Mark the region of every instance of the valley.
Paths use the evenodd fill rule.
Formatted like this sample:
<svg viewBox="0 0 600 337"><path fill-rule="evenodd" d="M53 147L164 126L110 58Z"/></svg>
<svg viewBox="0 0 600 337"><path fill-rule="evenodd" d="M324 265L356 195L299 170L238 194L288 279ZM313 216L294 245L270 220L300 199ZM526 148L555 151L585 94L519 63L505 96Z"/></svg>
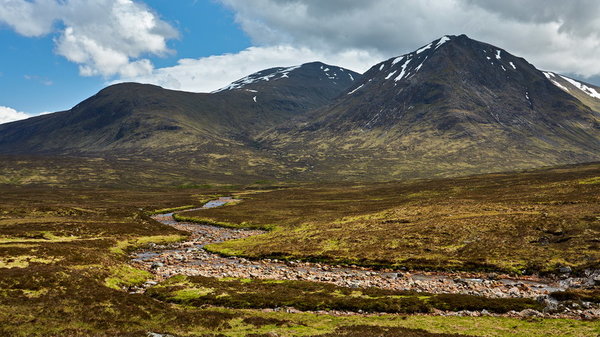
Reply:
<svg viewBox="0 0 600 337"><path fill-rule="evenodd" d="M2 333L10 336L61 335L144 335L149 332L179 335L221 335L234 336L273 331L283 335L350 335L366 328L389 335L440 336L451 334L481 336L589 336L597 332L597 288L591 285L598 270L595 239L598 235L596 202L598 166L593 164L527 172L440 180L334 186L303 184L174 189L106 188L74 188L25 185L4 186L0 201L0 251L3 274L0 297ZM554 219L535 232L549 237L547 244L541 241L523 249L507 248L509 265L472 263L489 254L466 254L448 268L443 260L433 263L438 255L432 246L410 251L413 256L400 262L385 241L405 238L402 229L411 223L398 220L397 208L407 208L407 201L435 205L439 196L427 189L434 186L442 193L469 191L473 195L489 194L488 207L501 213L508 202L539 211L536 207L553 205L548 215L560 213L562 208L581 207L576 228L562 223L560 228L549 228ZM380 221L389 226L381 244L368 247L376 256L389 256L390 260L370 259L359 248L341 251L338 247L357 244L352 238L378 234L354 223ZM478 235L487 235L462 221L457 207L465 202L458 193L444 202L456 210L454 232L459 236L464 229ZM227 227L179 222L161 214L172 212L180 216L203 217ZM538 270L522 271L518 261L529 259L530 250L539 245ZM331 239L339 222L347 224L344 237L338 237L336 246L323 246L319 233ZM226 195L243 201L215 208L193 210ZM297 235L309 229L305 244L288 245L280 234ZM561 254L566 242L583 255L572 258ZM248 258L218 256L209 252L235 253ZM568 267L567 277L561 277L560 267ZM503 217L488 210L484 217ZM563 235L571 238L567 241L555 240ZM287 252L280 249L286 246L297 250ZM308 247L323 251L317 256ZM357 260L347 259L354 250ZM279 226L291 226L292 230L280 230ZM69 321L60 319L68 313Z"/></svg>
<svg viewBox="0 0 600 337"><path fill-rule="evenodd" d="M185 92L142 83L119 83L105 88L70 109L0 125L0 336L129 336L164 337L203 336L398 336L421 337L497 336L600 336L600 88L557 73L542 70L501 48L460 35L447 35L405 54L379 62L362 74L321 61L259 70L210 93Z"/></svg>

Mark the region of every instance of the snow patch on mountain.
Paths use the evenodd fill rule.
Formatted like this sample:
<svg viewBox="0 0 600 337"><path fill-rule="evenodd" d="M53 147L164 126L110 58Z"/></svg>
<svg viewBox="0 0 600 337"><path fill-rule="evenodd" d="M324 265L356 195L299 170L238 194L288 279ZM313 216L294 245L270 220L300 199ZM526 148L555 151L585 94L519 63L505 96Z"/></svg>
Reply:
<svg viewBox="0 0 600 337"><path fill-rule="evenodd" d="M442 36L444 37L440 38L434 49L437 49L438 48L445 43L445 42L450 41L450 37L446 36Z"/></svg>
<svg viewBox="0 0 600 337"><path fill-rule="evenodd" d="M426 50L430 49L432 45L432 43L429 44L421 48L416 51L416 54L419 54L425 51Z"/></svg>
<svg viewBox="0 0 600 337"><path fill-rule="evenodd" d="M411 58L407 58L407 59L402 66L402 69L400 74L396 77L394 81L396 82L401 80L404 76L406 73L406 68L412 59Z"/></svg>
<svg viewBox="0 0 600 337"><path fill-rule="evenodd" d="M421 68L427 59L428 57L427 55L424 60L420 63L422 64L418 64L420 65L416 67L415 72L418 72Z"/></svg>
<svg viewBox="0 0 600 337"><path fill-rule="evenodd" d="M558 75L562 78L577 88L593 98L600 99L600 93L593 88L586 85L577 81L561 75Z"/></svg>
<svg viewBox="0 0 600 337"><path fill-rule="evenodd" d="M546 78L550 80L552 84L567 92L570 92L569 89L562 85L554 79L552 79L556 77L555 76L553 73L549 72L543 72Z"/></svg>
<svg viewBox="0 0 600 337"><path fill-rule="evenodd" d="M392 61L392 65L394 65L399 62L403 60L402 59L405 57L403 56L401 56L396 58Z"/></svg>
<svg viewBox="0 0 600 337"><path fill-rule="evenodd" d="M395 70L393 71L386 76L385 79L387 80L393 76L397 71L398 70Z"/></svg>
<svg viewBox="0 0 600 337"><path fill-rule="evenodd" d="M350 95L354 93L360 89L365 85L363 84L361 84L361 85L348 93L347 95Z"/></svg>

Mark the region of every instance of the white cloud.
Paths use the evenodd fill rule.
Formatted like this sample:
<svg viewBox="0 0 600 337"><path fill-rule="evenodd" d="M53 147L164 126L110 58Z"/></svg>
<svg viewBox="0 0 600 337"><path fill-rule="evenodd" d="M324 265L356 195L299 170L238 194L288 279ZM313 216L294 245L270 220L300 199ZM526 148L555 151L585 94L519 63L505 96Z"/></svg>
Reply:
<svg viewBox="0 0 600 337"><path fill-rule="evenodd" d="M54 39L57 53L80 65L80 73L84 76L100 75L107 77L117 74L121 76L135 76L150 73L154 66L144 55L164 55L171 52L168 48L167 41L178 36L177 31L167 23L161 20L156 13L143 4L129 0L37 0L33 1L13 0L0 0L0 22L4 22L20 34L27 36L42 36L52 33L55 28L55 23L60 22L63 27L59 29L58 36Z"/></svg>
<svg viewBox="0 0 600 337"><path fill-rule="evenodd" d="M19 120L28 118L33 116L31 116L23 112L20 112L12 108L4 106L0 106L0 124L6 123Z"/></svg>
<svg viewBox="0 0 600 337"><path fill-rule="evenodd" d="M362 72L381 59L381 55L366 51L358 50L348 50L337 53L318 52L309 48L298 48L290 46L274 46L270 47L251 47L238 53L213 56L197 59L185 59L179 60L178 65L171 67L156 69L152 73L142 76L125 77L112 83L131 81L135 82L155 84L170 89L199 92L209 92L222 87L242 77L258 71L277 66L290 66L315 61L320 61L345 67L357 71Z"/></svg>
<svg viewBox="0 0 600 337"><path fill-rule="evenodd" d="M264 45L290 44L323 51L358 49L382 54L389 57L411 51L443 35L464 33L473 38L494 44L527 59L540 68L589 76L600 74L600 62L596 61L600 53L600 2L596 0L532 0L525 2L518 0L493 1L457 0L433 0L411 1L387 0L253 0L218 0L235 12L236 20L256 44Z"/></svg>

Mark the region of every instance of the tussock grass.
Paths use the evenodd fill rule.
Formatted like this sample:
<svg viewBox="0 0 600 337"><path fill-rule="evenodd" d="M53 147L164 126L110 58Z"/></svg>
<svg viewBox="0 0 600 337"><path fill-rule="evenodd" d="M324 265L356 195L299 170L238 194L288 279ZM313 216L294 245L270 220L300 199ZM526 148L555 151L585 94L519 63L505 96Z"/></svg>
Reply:
<svg viewBox="0 0 600 337"><path fill-rule="evenodd" d="M186 305L201 306L208 304L238 308L265 308L292 307L302 310L340 310L372 312L405 313L428 313L435 309L452 311L469 310L485 310L496 313L505 313L512 310L520 311L526 309L542 310L541 304L531 299L509 298L507 299L455 294L446 294L438 295L405 291L395 291L370 288L360 290L323 283L303 281L286 281L239 279L219 279L203 277L192 277L176 276L149 290L150 296L163 300Z"/></svg>

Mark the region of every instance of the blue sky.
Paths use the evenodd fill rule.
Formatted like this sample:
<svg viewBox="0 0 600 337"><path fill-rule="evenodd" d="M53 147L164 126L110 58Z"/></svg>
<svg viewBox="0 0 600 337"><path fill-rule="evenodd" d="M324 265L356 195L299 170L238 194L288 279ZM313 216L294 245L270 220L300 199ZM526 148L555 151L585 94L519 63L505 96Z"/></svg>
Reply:
<svg viewBox="0 0 600 337"><path fill-rule="evenodd" d="M58 34L51 33L42 37L31 38L20 35L6 25L0 25L0 39L1 43L0 58L0 105L6 106L32 114L57 111L69 108L103 88L113 77L91 76L80 76L77 64L70 62L62 56L56 54L54 40ZM175 64L179 58L196 58L227 53L234 53L251 46L251 40L234 21L232 11L213 1L172 0L153 0L145 2L159 14L161 18L174 26L180 32L180 37L169 41L167 45L176 52L162 57L149 55L156 68Z"/></svg>
<svg viewBox="0 0 600 337"><path fill-rule="evenodd" d="M326 0L0 0L0 122L43 113L68 109L111 83L130 81L157 84L169 89L202 92L210 92L248 74L273 66L289 66L317 60L362 72L379 61L414 50L444 35L465 33L473 38L493 44L525 58L540 69L562 73L600 85L600 2L585 0L543 0L490 2L466 0Z"/></svg>

